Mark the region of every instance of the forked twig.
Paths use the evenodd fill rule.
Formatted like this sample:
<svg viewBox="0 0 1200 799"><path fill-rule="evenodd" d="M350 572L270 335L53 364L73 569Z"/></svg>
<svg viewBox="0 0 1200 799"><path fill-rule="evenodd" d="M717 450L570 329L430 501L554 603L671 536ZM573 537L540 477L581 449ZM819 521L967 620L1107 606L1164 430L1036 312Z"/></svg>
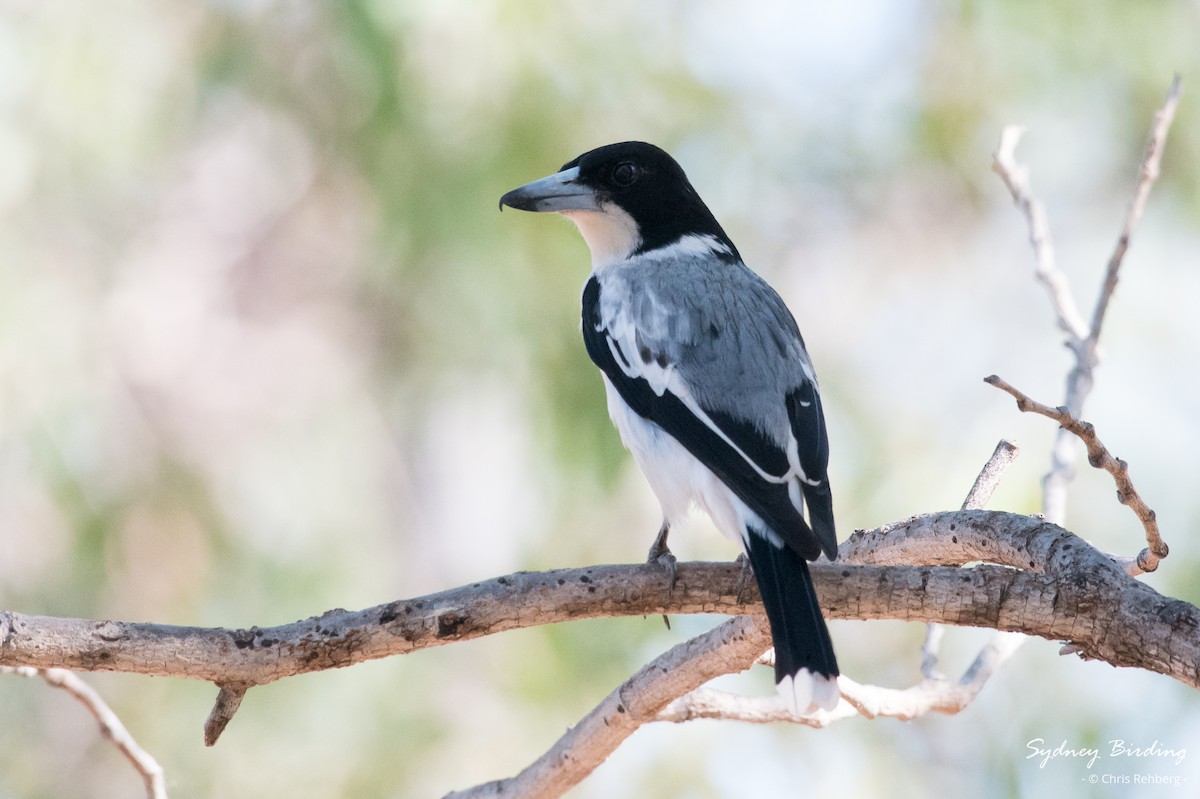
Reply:
<svg viewBox="0 0 1200 799"><path fill-rule="evenodd" d="M1035 275L1048 289L1058 325L1067 335L1067 343L1077 361L1066 379L1065 408L1075 416L1080 416L1093 384L1093 371L1099 360L1098 341L1106 312L1119 278L1119 272L1133 232L1141 218L1150 191L1157 178L1167 135L1181 95L1181 78L1176 74L1163 105L1154 115L1134 195L1115 248L1109 260L1089 325L1085 324L1068 288L1066 277L1057 268L1043 205L1033 196L1029 182L1029 168L1016 160L1015 149L1024 129L1017 126L1005 127L993 161L993 169L1001 178L1027 221L1036 264ZM1059 525L1065 521L1066 489L1072 478L1075 453L1070 436L1063 430L1057 436L1051 455L1051 467L1043 481L1043 514Z"/></svg>

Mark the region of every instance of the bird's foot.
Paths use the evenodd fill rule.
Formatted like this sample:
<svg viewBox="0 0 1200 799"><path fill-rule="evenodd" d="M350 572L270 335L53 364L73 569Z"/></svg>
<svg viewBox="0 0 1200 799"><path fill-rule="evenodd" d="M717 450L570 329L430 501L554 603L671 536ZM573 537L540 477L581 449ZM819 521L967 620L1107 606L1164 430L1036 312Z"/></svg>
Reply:
<svg viewBox="0 0 1200 799"><path fill-rule="evenodd" d="M647 563L656 563L662 566L667 570L669 582L668 589L668 596L673 592L677 579L677 559L670 551L667 545L667 539L670 527L665 520L647 554Z"/></svg>
<svg viewBox="0 0 1200 799"><path fill-rule="evenodd" d="M670 527L669 523L665 519L648 553L647 558L647 564L657 564L666 569L668 577L668 600L672 596L677 580L677 559L670 551L667 545L667 539ZM664 623L670 630L670 622L667 615L663 614Z"/></svg>
<svg viewBox="0 0 1200 799"><path fill-rule="evenodd" d="M753 570L748 557L744 551L738 555L735 561L740 567L740 571L735 596L737 603L741 604L743 600L743 594L748 581L749 577L753 575Z"/></svg>
<svg viewBox="0 0 1200 799"><path fill-rule="evenodd" d="M647 562L653 562L659 559L665 554L670 554L667 544L667 540L670 529L670 523L664 520L648 553Z"/></svg>

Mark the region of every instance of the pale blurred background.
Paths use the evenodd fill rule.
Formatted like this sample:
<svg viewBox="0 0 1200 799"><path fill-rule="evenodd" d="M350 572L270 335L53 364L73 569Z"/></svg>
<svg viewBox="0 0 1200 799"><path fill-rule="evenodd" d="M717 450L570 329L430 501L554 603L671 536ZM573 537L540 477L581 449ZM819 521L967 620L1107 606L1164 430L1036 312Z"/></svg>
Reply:
<svg viewBox="0 0 1200 799"><path fill-rule="evenodd" d="M1061 264L1088 314L1131 194L1149 120L1177 70L1186 89L1145 223L1134 240L1103 338L1106 357L1086 411L1158 513L1173 554L1148 583L1197 603L1200 431L1200 224L1200 3L928 2L813 3L132 1L0 0L0 606L30 613L235 627L284 623L335 607L359 608L514 571L641 559L659 522L657 506L608 423L601 385L578 336L578 296L589 266L585 246L569 224L495 209L498 196L597 145L633 137L655 141L675 154L750 263L777 286L796 314L820 372L833 441L832 471L841 533L958 505L999 437L1024 445L992 507L1036 513L1053 429L980 381L995 371L1042 401L1059 404L1068 360L1033 268L1024 225L989 162L1003 125L1029 126L1019 151L1049 212ZM715 623L713 618L626 618L523 631L256 688L215 749L203 748L200 727L216 693L210 684L122 675L88 675L166 771L172 797L426 797L517 772L646 659ZM844 722L826 730L704 722L642 729L571 796L1186 796L1200 783L1200 703L1195 692L1163 677L1058 656L1058 644L1032 640L960 717ZM35 681L0 677L0 798L138 796L141 782L74 700ZM917 680L922 624L833 623L844 671L859 681L903 687ZM1143 542L1135 517L1116 502L1110 479L1081 462L1068 525L1107 550L1133 555ZM1110 739L1188 749L1185 761L1028 761L1031 738L1106 749ZM680 558L733 559L734 550L701 520L671 541ZM986 635L951 629L942 668L957 676ZM1183 787L1089 784L1090 773L1179 775ZM768 671L731 681L742 691L769 691Z"/></svg>

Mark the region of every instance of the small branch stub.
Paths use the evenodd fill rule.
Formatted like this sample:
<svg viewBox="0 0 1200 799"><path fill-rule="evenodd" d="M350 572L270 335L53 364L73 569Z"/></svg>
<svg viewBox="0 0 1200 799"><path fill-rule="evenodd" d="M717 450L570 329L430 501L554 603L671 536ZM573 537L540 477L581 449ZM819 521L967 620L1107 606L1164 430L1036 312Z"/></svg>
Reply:
<svg viewBox="0 0 1200 799"><path fill-rule="evenodd" d="M216 701L204 725L204 745L210 747L214 745L240 706L245 695L250 686L241 684L221 685Z"/></svg>

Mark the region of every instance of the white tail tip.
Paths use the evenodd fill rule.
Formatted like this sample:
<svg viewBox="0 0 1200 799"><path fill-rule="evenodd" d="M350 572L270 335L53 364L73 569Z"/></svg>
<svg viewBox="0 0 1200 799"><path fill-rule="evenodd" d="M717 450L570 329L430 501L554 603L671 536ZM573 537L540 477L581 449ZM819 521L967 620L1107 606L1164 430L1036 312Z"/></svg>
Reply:
<svg viewBox="0 0 1200 799"><path fill-rule="evenodd" d="M806 715L821 709L829 711L835 708L840 700L840 693L837 683L837 678L814 674L806 669L801 669L796 675L783 678L777 685L777 690L786 705L797 715Z"/></svg>

